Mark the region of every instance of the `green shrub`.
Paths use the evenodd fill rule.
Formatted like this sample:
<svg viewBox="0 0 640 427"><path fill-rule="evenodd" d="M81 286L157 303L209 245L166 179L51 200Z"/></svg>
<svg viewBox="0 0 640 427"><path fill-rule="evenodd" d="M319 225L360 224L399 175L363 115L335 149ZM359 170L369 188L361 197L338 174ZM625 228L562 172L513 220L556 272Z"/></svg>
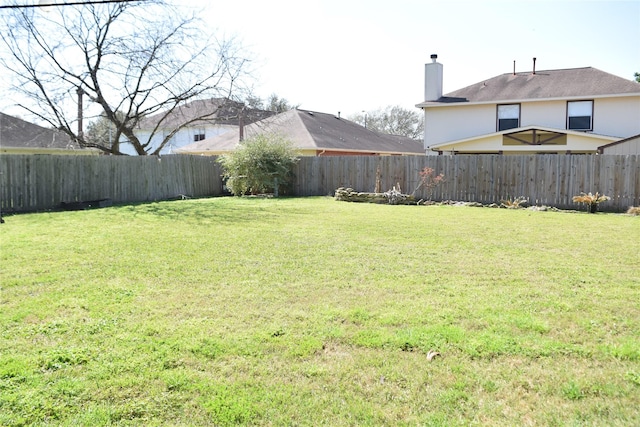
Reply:
<svg viewBox="0 0 640 427"><path fill-rule="evenodd" d="M286 192L293 178L293 167L297 159L297 155L291 142L278 134L262 134L243 141L233 153L221 156L218 160L222 165L227 187L232 194L237 195Z"/></svg>

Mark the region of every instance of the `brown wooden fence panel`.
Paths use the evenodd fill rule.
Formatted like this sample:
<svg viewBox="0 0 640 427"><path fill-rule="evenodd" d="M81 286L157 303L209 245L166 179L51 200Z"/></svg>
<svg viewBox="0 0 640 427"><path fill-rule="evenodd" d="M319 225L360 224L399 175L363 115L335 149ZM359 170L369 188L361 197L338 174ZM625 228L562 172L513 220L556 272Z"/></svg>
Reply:
<svg viewBox="0 0 640 427"><path fill-rule="evenodd" d="M183 196L188 197L204 197L221 195L223 191L220 166L214 157L188 156L100 156L22 155L0 155L0 209L4 212L21 212L54 209L60 207L61 203L82 202L104 199L111 199L113 203L127 203L160 200Z"/></svg>
<svg viewBox="0 0 640 427"><path fill-rule="evenodd" d="M432 194L433 200L477 201L485 204L496 203L509 198L525 197L533 204L577 209L571 198L581 192L600 192L612 198L601 206L602 210L624 211L630 206L640 206L640 155L534 155L512 156L490 155L460 155L455 156L389 156L301 157L296 166L293 196L333 195L338 187L350 187L358 191L373 192L378 182L381 191L385 191L399 185L403 192L412 193L419 183L419 172L425 167L433 167L435 175L443 173L446 179ZM110 199L115 203L127 203L160 200L181 196L206 197L223 194L222 171L215 157L189 156L66 156L44 155L0 155L0 209L4 212L19 212L55 209L62 203ZM423 188L415 193L418 198L428 198L428 193Z"/></svg>
<svg viewBox="0 0 640 427"><path fill-rule="evenodd" d="M383 192L399 184L402 190L409 193L415 189L419 181L418 172L425 167L433 168L435 174L443 173L446 181L433 192L433 200L477 201L486 204L522 197L528 198L531 204L551 206L566 209L579 208L571 199L582 192L599 192L612 198L602 205L600 209L621 212L632 206L640 206L640 155L530 155L514 156L492 155L459 155L455 156L329 157L302 157L296 167L297 180L294 186L294 194L300 196L311 196L332 194L338 187L350 187L357 191L373 192L378 178ZM416 193L417 198L426 198L427 194L423 189Z"/></svg>

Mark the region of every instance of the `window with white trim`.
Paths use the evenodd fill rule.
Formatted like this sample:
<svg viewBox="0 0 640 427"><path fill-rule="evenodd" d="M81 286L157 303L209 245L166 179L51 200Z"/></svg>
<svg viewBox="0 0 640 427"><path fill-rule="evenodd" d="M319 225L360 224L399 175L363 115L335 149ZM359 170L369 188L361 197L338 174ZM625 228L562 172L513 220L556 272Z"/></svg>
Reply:
<svg viewBox="0 0 640 427"><path fill-rule="evenodd" d="M569 101L567 104L567 129L571 130L588 131L593 129L593 101Z"/></svg>
<svg viewBox="0 0 640 427"><path fill-rule="evenodd" d="M497 105L497 130L501 131L520 127L520 104L506 104L502 105Z"/></svg>

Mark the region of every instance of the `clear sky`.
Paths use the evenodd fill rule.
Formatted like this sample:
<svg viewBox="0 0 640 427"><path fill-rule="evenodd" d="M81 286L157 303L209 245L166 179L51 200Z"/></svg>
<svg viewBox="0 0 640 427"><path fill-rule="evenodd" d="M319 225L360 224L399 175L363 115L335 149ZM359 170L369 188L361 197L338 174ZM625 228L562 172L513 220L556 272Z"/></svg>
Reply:
<svg viewBox="0 0 640 427"><path fill-rule="evenodd" d="M206 6L204 19L221 33L235 36L254 52L256 75L256 93L263 98L274 93L305 109L337 114L339 110L343 116L393 105L411 109L424 98L424 66L434 52L444 67L444 93L449 92L512 70L515 59L517 71L531 71L534 56L537 70L584 67L589 66L632 80L635 71L640 72L640 0L615 0L601 1L579 0L468 0L322 0L316 1L286 0L235 0L231 1L181 0L185 3Z"/></svg>
<svg viewBox="0 0 640 427"><path fill-rule="evenodd" d="M263 98L273 93L305 109L347 116L392 105L412 109L424 99L424 65L435 52L444 67L444 93L449 92L513 70L514 59L517 71L531 71L533 57L537 57L536 70L584 67L590 66L632 80L635 72L640 72L640 0L316 0L173 0L179 4L200 9L206 26L203 31L215 30L219 35L234 36L249 51L253 60L255 94ZM10 98L1 97L0 109L6 109Z"/></svg>

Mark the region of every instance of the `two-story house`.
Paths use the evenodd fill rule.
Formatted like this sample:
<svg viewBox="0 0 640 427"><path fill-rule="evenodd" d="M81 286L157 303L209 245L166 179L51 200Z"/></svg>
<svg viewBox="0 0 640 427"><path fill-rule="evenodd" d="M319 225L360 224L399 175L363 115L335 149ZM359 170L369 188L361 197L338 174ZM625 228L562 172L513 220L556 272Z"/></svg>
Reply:
<svg viewBox="0 0 640 427"><path fill-rule="evenodd" d="M590 67L582 68L535 71L535 57L531 72L515 72L503 74L446 94L442 93L443 65L437 61L437 55L431 55L432 62L425 65L425 101L416 106L424 110L425 118L424 148L427 154L464 154L491 153L495 154L560 153L596 153L600 147L640 134L640 84Z"/></svg>
<svg viewBox="0 0 640 427"><path fill-rule="evenodd" d="M212 98L208 99L193 100L169 112L163 112L144 118L134 132L139 139L145 143L150 140L150 152L160 145L165 138L173 133L167 144L163 148L160 154L171 154L178 148L222 134L229 131L238 129L242 120L245 125L266 118L276 113L273 112L245 107L242 103L223 98ZM121 151L132 155L136 154L135 149L124 140L121 144Z"/></svg>

